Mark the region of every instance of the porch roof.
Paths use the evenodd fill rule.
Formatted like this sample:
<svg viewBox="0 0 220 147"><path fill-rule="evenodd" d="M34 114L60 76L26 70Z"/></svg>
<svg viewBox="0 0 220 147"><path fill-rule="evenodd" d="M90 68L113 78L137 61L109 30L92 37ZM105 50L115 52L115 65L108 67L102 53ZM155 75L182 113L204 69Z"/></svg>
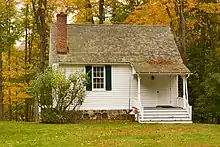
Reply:
<svg viewBox="0 0 220 147"><path fill-rule="evenodd" d="M131 64L136 72L137 73L190 73L189 69L181 62L170 61L164 60L155 61L151 60L153 61L136 62L132 62Z"/></svg>

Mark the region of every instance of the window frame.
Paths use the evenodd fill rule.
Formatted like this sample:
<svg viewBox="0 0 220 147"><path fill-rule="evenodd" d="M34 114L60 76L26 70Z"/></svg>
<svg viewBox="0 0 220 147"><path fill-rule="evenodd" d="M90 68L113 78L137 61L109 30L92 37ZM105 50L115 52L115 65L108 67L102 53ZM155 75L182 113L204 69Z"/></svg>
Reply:
<svg viewBox="0 0 220 147"><path fill-rule="evenodd" d="M105 75L106 77L105 72L105 66L101 65L93 65L92 68L92 74L91 72L92 76L92 91L106 91L105 85L106 87L106 81L105 83L106 78ZM94 88L94 80L93 82L94 79L94 75L93 77L94 73L94 67L103 67L103 88Z"/></svg>

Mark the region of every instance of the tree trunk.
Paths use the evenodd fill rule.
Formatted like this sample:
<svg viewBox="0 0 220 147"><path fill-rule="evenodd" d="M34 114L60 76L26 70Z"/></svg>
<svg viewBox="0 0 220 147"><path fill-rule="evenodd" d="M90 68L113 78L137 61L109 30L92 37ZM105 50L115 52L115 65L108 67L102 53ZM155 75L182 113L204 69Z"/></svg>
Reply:
<svg viewBox="0 0 220 147"><path fill-rule="evenodd" d="M94 23L94 22L92 10L92 6L90 0L86 0L86 4L85 8L88 10L89 8L89 10L86 17L87 17L86 20L87 21L92 23L93 25Z"/></svg>
<svg viewBox="0 0 220 147"><path fill-rule="evenodd" d="M99 0L99 24L103 24L105 19L104 8L104 0Z"/></svg>
<svg viewBox="0 0 220 147"><path fill-rule="evenodd" d="M206 35L207 31L206 30L206 26L204 22L203 25L201 27L201 42L200 47L201 49L200 54L201 56L200 61L200 65L199 63L200 67L200 77L201 75L200 80L202 82L203 82L205 74L205 68L206 58L205 60L206 52L206 42L207 40ZM207 21L206 20L205 16L206 17L203 13L204 16L202 17L204 17L203 20L204 18L203 22Z"/></svg>
<svg viewBox="0 0 220 147"><path fill-rule="evenodd" d="M184 1L186 0L180 0L179 9L180 15L179 13L180 20L178 21L180 21L179 25L180 23L179 29L180 27L180 32L181 48L181 54L184 64L187 65L187 60L186 45L186 30L185 26L186 22L185 24L184 9Z"/></svg>
<svg viewBox="0 0 220 147"><path fill-rule="evenodd" d="M166 11L170 19L170 27L172 32L174 36L174 39L178 47L179 49L180 47L180 42L177 36L177 32L175 30L174 24L174 20L173 19L169 8L168 5L164 5L166 6Z"/></svg>
<svg viewBox="0 0 220 147"><path fill-rule="evenodd" d="M16 110L15 113L15 120L18 121L18 111L17 102L18 104L17 99L17 91L16 93L16 97L15 110Z"/></svg>
<svg viewBox="0 0 220 147"><path fill-rule="evenodd" d="M27 52L28 48L28 17L27 19L28 15L28 4L26 5L25 20L25 56L24 54L25 62L25 80L27 84L29 83L29 79L27 77L27 72L26 74L27 66L27 61L28 53L27 55L28 50ZM26 98L25 99L25 121L27 122L29 121L28 110L28 102Z"/></svg>
<svg viewBox="0 0 220 147"><path fill-rule="evenodd" d="M0 45L1 46L0 51L0 121L3 120L4 116L3 100L3 85L2 70L2 66L3 68L2 63L3 63L2 60L2 46Z"/></svg>
<svg viewBox="0 0 220 147"><path fill-rule="evenodd" d="M46 43L46 21L47 4L47 0L31 0L33 10L35 19L37 26L38 33L40 37L40 67L39 65L40 72L44 72L45 65ZM39 111L37 98L35 98L35 103L34 101L35 109L35 121L39 121Z"/></svg>
<svg viewBox="0 0 220 147"><path fill-rule="evenodd" d="M32 49L33 37L33 33L32 31L29 35L28 44L28 61L30 65L32 61Z"/></svg>
<svg viewBox="0 0 220 147"><path fill-rule="evenodd" d="M45 65L45 61L46 47L46 36L44 31L40 32L43 34L40 36L40 71L43 72L44 72Z"/></svg>
<svg viewBox="0 0 220 147"><path fill-rule="evenodd" d="M8 82L11 83L10 73L11 67L11 45L10 40L11 26L11 22L9 14L9 13L8 11L7 18L7 40L8 56L8 67L9 77ZM11 88L10 86L6 87L8 88L8 117L11 122L12 119L12 113L11 98ZM8 5L6 5L6 9L8 7L10 7L10 1Z"/></svg>
<svg viewBox="0 0 220 147"><path fill-rule="evenodd" d="M8 86L8 117L11 122L12 118L12 113L11 98L11 88L12 87ZM10 68L11 62L10 64L11 56L11 47L9 43L8 50L8 71L10 74ZM11 82L10 75L9 73L9 84ZM10 29L9 30L10 32Z"/></svg>
<svg viewBox="0 0 220 147"><path fill-rule="evenodd" d="M40 72L44 72L46 51L46 21L45 23L46 18L47 2L47 0L33 0L31 1L32 3L33 11L34 13L35 21L37 25L38 35L39 33L40 39L40 67L39 65ZM37 7L35 6L37 5ZM36 3L37 1L37 4Z"/></svg>

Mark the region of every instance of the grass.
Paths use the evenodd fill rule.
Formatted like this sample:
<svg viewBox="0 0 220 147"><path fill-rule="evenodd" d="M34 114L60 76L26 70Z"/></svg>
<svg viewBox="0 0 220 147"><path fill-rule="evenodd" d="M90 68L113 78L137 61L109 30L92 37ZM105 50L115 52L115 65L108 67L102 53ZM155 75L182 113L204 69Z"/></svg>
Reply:
<svg viewBox="0 0 220 147"><path fill-rule="evenodd" d="M204 124L142 124L126 122L84 122L77 124L67 124L63 125L30 123L14 122L0 122L0 147L16 147L35 146L56 147L60 146L65 147L72 146L70 147L87 146L124 146L128 147L151 146L162 146L160 147L169 146L177 147L182 146L200 146L220 146L220 125Z"/></svg>

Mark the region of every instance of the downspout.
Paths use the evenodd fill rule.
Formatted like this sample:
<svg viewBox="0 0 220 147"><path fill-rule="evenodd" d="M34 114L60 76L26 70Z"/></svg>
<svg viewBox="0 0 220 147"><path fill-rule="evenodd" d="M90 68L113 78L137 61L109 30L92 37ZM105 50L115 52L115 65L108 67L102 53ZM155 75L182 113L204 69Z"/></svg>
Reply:
<svg viewBox="0 0 220 147"><path fill-rule="evenodd" d="M141 102L140 91L140 76L141 75L137 74L138 84L138 98L139 102Z"/></svg>
<svg viewBox="0 0 220 147"><path fill-rule="evenodd" d="M186 88L185 87L186 90L186 95L187 101L189 104L188 99L188 88L187 79L189 78L190 74L187 74L186 79L186 84L185 82L186 86L185 84Z"/></svg>
<svg viewBox="0 0 220 147"><path fill-rule="evenodd" d="M131 70L131 76L129 78L129 110L131 110L131 98L132 100L131 95L132 81L133 76L136 72L134 69L134 68L130 62Z"/></svg>
<svg viewBox="0 0 220 147"><path fill-rule="evenodd" d="M140 85L141 83L140 82L141 78L140 77L140 73L137 73L138 85L138 99L139 103L140 107L139 105L140 109L141 110L139 110L141 115L141 119L143 119L143 110L141 100L141 89Z"/></svg>
<svg viewBox="0 0 220 147"><path fill-rule="evenodd" d="M186 79L185 75L182 76L183 84L183 106L184 110L186 107L186 86L185 82L186 84Z"/></svg>
<svg viewBox="0 0 220 147"><path fill-rule="evenodd" d="M131 84L132 73L131 76L129 78L129 113L131 109L131 90L132 82Z"/></svg>

